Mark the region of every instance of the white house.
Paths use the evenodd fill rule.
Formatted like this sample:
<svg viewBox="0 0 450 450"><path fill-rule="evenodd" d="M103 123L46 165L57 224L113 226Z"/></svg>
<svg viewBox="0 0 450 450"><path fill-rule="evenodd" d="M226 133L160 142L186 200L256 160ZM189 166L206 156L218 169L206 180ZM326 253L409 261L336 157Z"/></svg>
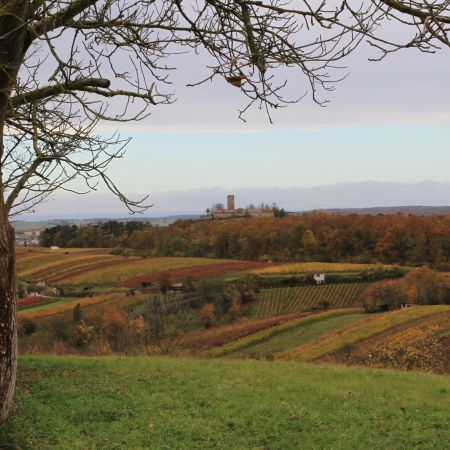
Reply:
<svg viewBox="0 0 450 450"><path fill-rule="evenodd" d="M325 282L325 273L315 273L317 274L313 274L313 279L315 280L316 284L324 284Z"/></svg>

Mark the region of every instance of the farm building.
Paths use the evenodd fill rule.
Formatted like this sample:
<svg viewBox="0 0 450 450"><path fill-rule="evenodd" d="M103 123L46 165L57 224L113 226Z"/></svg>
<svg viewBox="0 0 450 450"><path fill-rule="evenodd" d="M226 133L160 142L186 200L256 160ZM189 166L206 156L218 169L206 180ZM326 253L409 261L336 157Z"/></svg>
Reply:
<svg viewBox="0 0 450 450"><path fill-rule="evenodd" d="M415 303L401 303L400 307L402 308L400 309L406 309L420 306L419 304Z"/></svg>
<svg viewBox="0 0 450 450"><path fill-rule="evenodd" d="M325 284L325 281L326 277L325 273L315 273L314 275L313 273L313 278L317 285L318 284Z"/></svg>

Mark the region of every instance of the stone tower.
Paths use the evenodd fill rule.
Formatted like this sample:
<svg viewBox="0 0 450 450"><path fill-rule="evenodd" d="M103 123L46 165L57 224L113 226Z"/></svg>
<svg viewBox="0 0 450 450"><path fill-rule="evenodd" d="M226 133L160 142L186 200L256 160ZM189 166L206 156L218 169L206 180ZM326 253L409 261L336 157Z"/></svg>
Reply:
<svg viewBox="0 0 450 450"><path fill-rule="evenodd" d="M234 210L235 208L235 202L234 195L227 195L227 209L230 210Z"/></svg>

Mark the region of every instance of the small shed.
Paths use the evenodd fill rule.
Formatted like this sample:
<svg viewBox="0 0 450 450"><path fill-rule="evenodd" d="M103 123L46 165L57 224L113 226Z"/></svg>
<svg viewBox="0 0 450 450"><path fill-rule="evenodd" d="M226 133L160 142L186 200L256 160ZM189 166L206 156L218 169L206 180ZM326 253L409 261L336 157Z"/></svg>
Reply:
<svg viewBox="0 0 450 450"><path fill-rule="evenodd" d="M176 292L182 292L184 288L184 284L181 282L177 283L174 283L169 286L169 290Z"/></svg>
<svg viewBox="0 0 450 450"><path fill-rule="evenodd" d="M326 279L325 273L315 273L314 275L313 273L313 278L317 285L318 284L324 284L325 282L325 277Z"/></svg>
<svg viewBox="0 0 450 450"><path fill-rule="evenodd" d="M419 304L415 303L401 303L400 307L402 308L400 309L406 309L420 306Z"/></svg>

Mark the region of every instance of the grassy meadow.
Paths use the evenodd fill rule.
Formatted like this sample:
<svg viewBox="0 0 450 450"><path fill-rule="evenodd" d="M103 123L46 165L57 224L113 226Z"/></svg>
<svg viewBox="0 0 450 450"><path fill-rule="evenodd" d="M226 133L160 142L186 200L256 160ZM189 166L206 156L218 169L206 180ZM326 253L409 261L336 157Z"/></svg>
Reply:
<svg viewBox="0 0 450 450"><path fill-rule="evenodd" d="M448 449L450 414L450 378L438 375L335 366L316 366L285 362L151 358L90 358L45 356L35 357L20 357L18 386L13 411L5 427L0 430L1 449L59 449L63 450L92 449L266 449L414 449Z"/></svg>

